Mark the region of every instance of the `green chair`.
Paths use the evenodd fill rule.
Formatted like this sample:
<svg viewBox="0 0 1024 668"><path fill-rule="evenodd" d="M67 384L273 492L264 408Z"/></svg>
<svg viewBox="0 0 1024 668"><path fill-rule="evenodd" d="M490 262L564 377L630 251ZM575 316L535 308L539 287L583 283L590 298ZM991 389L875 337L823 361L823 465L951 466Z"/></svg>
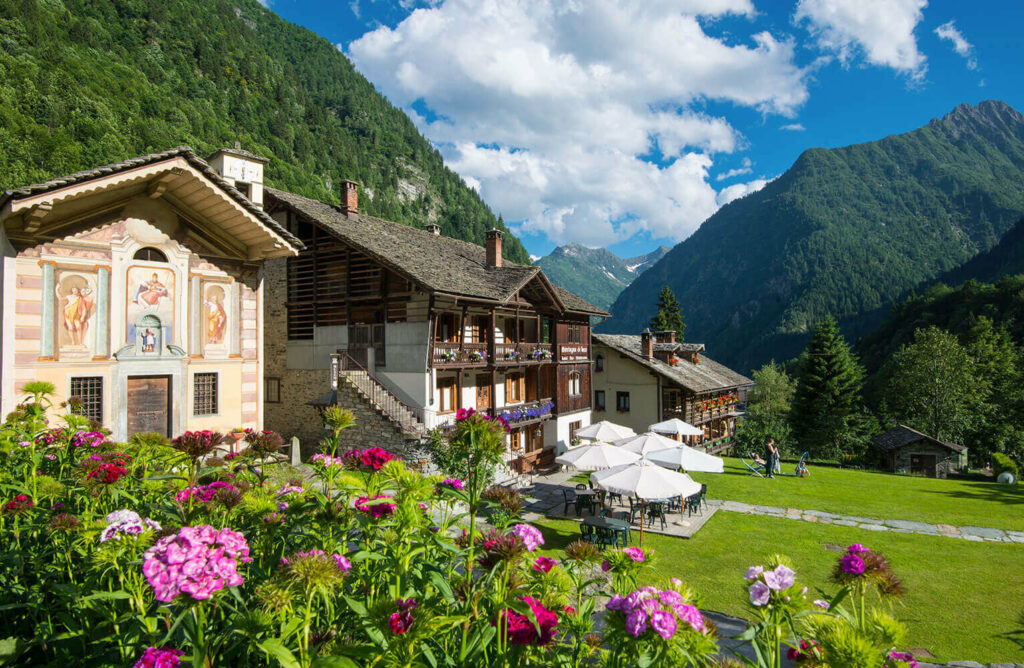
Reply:
<svg viewBox="0 0 1024 668"><path fill-rule="evenodd" d="M662 529L664 530L666 526L666 520L664 506L662 502L651 502L647 507L647 511L648 527L653 526L654 520L656 519L660 519Z"/></svg>
<svg viewBox="0 0 1024 668"><path fill-rule="evenodd" d="M586 542L595 543L597 542L597 538L595 534L595 527L584 523L580 525L581 539Z"/></svg>

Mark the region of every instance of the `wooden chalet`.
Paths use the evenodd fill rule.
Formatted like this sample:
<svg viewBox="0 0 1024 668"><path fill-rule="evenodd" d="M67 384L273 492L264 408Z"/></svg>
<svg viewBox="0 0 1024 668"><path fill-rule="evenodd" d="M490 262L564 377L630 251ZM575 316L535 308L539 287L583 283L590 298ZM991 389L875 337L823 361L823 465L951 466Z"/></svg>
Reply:
<svg viewBox="0 0 1024 668"><path fill-rule="evenodd" d="M967 456L968 452L965 446L939 440L905 425L899 425L872 438L872 442L882 455L886 469L893 472L930 477L945 478L951 473L966 470L968 465Z"/></svg>
<svg viewBox="0 0 1024 668"><path fill-rule="evenodd" d="M677 342L674 331L652 332L648 330L639 335L594 334L595 371L594 378L594 409L597 419L605 419L628 426L640 433L656 422L676 418L703 429L703 436L689 438L689 442L717 451L726 449L735 433L736 423L753 381L705 356L705 344Z"/></svg>
<svg viewBox="0 0 1024 668"><path fill-rule="evenodd" d="M319 426L294 407L324 395L326 378L311 383L310 372L335 366L342 383L326 400L349 404L370 401L405 440L416 440L428 429L453 422L458 409L470 408L505 417L511 425L510 454L530 463L560 442L570 442L572 430L590 424L591 372L590 318L608 314L549 282L539 267L515 265L502 259L502 233L496 229L488 232L486 248L441 235L437 225L421 230L359 213L356 183L343 182L343 206L334 206L282 191L266 188L266 211L306 245L297 257L269 265L267 275L278 297L266 319L278 322L273 340L268 340L267 378L287 396L289 404L268 404L267 425L286 434L319 440ZM377 428L362 440L368 444L391 438ZM281 354L269 354L271 345Z"/></svg>

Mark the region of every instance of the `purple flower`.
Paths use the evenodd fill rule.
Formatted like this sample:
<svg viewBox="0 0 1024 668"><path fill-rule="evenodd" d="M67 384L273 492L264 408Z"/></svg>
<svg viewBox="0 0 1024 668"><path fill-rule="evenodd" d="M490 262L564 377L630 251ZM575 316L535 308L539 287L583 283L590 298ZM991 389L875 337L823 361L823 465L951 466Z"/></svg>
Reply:
<svg viewBox="0 0 1024 668"><path fill-rule="evenodd" d="M749 589L749 594L750 602L756 606L762 606L766 604L770 597L770 590L767 584L760 581L757 581L752 584Z"/></svg>
<svg viewBox="0 0 1024 668"><path fill-rule="evenodd" d="M900 662L908 664L910 668L918 668L919 666L915 656L908 652L903 652L891 651L887 657L891 659Z"/></svg>
<svg viewBox="0 0 1024 668"><path fill-rule="evenodd" d="M511 530L512 533L520 537L523 541L528 551L531 552L535 551L539 546L544 545L544 540L540 531L536 528L527 524L517 524Z"/></svg>
<svg viewBox="0 0 1024 668"><path fill-rule="evenodd" d="M607 572L611 570L611 566L609 562L607 560L603 560L601 565L602 571Z"/></svg>
<svg viewBox="0 0 1024 668"><path fill-rule="evenodd" d="M847 552L855 554L861 554L869 552L870 550L861 544L857 543L851 545L847 548Z"/></svg>
<svg viewBox="0 0 1024 668"><path fill-rule="evenodd" d="M814 601L813 605L826 611L830 609L830 605L827 601L819 599Z"/></svg>
<svg viewBox="0 0 1024 668"><path fill-rule="evenodd" d="M866 569L866 566L862 558L857 554L851 553L847 553L840 559L840 566L843 572L853 575L859 575L864 573Z"/></svg>
<svg viewBox="0 0 1024 668"><path fill-rule="evenodd" d="M648 614L639 608L630 612L627 616L625 623L626 631L635 637L639 637L648 627Z"/></svg>
<svg viewBox="0 0 1024 668"><path fill-rule="evenodd" d="M447 488L457 491L465 491L465 486L463 480L456 478L450 477L438 483L438 487Z"/></svg>
<svg viewBox="0 0 1024 668"><path fill-rule="evenodd" d="M626 600L625 598L615 593L610 599L606 605L607 610L619 611L623 611L624 604Z"/></svg>
<svg viewBox="0 0 1024 668"><path fill-rule="evenodd" d="M685 601L679 592L671 590L660 591L658 595L659 599L662 604L670 606L681 605L685 603Z"/></svg>
<svg viewBox="0 0 1024 668"><path fill-rule="evenodd" d="M751 566L747 571L744 577L747 580L753 580L757 578L764 570L764 566Z"/></svg>
<svg viewBox="0 0 1024 668"><path fill-rule="evenodd" d="M177 668L181 665L179 657L184 654L181 650L173 649L165 647L158 648L149 646L134 665L134 668Z"/></svg>
<svg viewBox="0 0 1024 668"><path fill-rule="evenodd" d="M650 625L659 636L666 640L670 639L675 633L677 629L677 624L675 616L668 612L659 609L650 614Z"/></svg>
<svg viewBox="0 0 1024 668"><path fill-rule="evenodd" d="M700 612L696 606L685 604L673 606L677 617L682 621L690 625L695 631L702 632L705 630L705 622Z"/></svg>
<svg viewBox="0 0 1024 668"><path fill-rule="evenodd" d="M764 580L770 589L780 591L793 586L795 573L787 567L781 564L771 571L765 571L763 574Z"/></svg>
<svg viewBox="0 0 1024 668"><path fill-rule="evenodd" d="M333 554L333 558L339 570L343 573L348 573L352 567L351 562L344 556L337 553Z"/></svg>
<svg viewBox="0 0 1024 668"><path fill-rule="evenodd" d="M155 592L155 599L168 603L183 593L196 600L208 599L216 592L228 586L242 585L244 578L236 571L239 563L251 561L248 545L243 535L228 528L218 530L208 525L184 527L176 534L162 538L144 553L143 573Z"/></svg>

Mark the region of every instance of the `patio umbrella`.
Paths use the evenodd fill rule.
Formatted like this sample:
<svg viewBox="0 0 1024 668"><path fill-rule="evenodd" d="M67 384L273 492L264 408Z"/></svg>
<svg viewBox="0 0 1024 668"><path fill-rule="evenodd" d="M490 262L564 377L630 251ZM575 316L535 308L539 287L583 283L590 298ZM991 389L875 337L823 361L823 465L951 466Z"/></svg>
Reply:
<svg viewBox="0 0 1024 668"><path fill-rule="evenodd" d="M703 435L703 430L677 418L673 418L665 421L650 425L649 430L655 433L676 435L681 437L686 436L696 436Z"/></svg>
<svg viewBox="0 0 1024 668"><path fill-rule="evenodd" d="M568 451L555 459L556 463L564 465L572 466L581 471L596 471L631 463L640 459L640 455L607 443L598 442L590 444L579 446Z"/></svg>
<svg viewBox="0 0 1024 668"><path fill-rule="evenodd" d="M614 467L592 474L591 479L596 486L611 492L634 495L641 499L641 528L640 539L641 545L643 538L643 522L646 499L657 499L678 496L687 497L700 491L702 487L687 475L665 469L645 459L632 463Z"/></svg>
<svg viewBox="0 0 1024 668"><path fill-rule="evenodd" d="M574 435L580 439L609 442L635 435L635 433L632 429L603 420L598 422L577 430Z"/></svg>
<svg viewBox="0 0 1024 668"><path fill-rule="evenodd" d="M654 451L644 454L648 460L665 467L676 469L680 468L690 471L717 473L724 473L724 459L708 454L687 446L670 441L673 445L668 448Z"/></svg>
<svg viewBox="0 0 1024 668"><path fill-rule="evenodd" d="M617 440L612 443L617 446L629 451L645 456L653 452L679 446L678 442L656 433L652 432L646 432L646 433Z"/></svg>

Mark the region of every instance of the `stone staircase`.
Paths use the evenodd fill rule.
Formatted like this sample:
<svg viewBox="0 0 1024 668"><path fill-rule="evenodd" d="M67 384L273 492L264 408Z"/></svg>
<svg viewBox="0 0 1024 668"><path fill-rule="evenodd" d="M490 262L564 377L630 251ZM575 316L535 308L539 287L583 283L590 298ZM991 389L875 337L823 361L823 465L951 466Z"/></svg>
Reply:
<svg viewBox="0 0 1024 668"><path fill-rule="evenodd" d="M413 410L363 368L343 368L339 369L339 390L341 390L343 385L349 388L380 416L393 425L407 439L419 439L427 433L425 426ZM352 406L343 406L352 410ZM339 391L339 397L343 394Z"/></svg>

